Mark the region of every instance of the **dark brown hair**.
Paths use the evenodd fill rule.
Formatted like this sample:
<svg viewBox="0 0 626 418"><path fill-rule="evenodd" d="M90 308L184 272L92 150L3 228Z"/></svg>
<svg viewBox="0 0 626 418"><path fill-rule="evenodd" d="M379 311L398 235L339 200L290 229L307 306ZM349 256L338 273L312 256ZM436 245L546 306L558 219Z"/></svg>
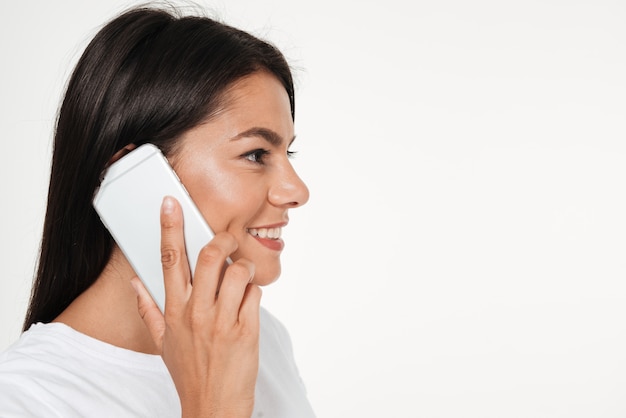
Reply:
<svg viewBox="0 0 626 418"><path fill-rule="evenodd" d="M109 260L114 243L92 206L92 198L98 186L101 173L115 152L130 144L154 143L167 155L172 151L177 138L221 109L224 92L236 81L257 71L265 70L275 75L284 86L290 99L292 118L294 114L294 90L291 72L283 56L274 46L247 33L206 17L181 16L176 11L142 7L127 11L104 26L86 48L70 78L57 120L47 206L37 272L23 329L37 322L50 322L96 280Z"/></svg>

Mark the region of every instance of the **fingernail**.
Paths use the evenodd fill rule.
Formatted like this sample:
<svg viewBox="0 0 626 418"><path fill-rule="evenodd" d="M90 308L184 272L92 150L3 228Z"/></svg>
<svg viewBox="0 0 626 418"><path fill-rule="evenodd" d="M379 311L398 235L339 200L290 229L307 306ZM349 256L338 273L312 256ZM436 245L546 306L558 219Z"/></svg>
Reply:
<svg viewBox="0 0 626 418"><path fill-rule="evenodd" d="M173 197L167 196L163 198L162 208L162 212L165 214L169 214L173 213L174 207Z"/></svg>

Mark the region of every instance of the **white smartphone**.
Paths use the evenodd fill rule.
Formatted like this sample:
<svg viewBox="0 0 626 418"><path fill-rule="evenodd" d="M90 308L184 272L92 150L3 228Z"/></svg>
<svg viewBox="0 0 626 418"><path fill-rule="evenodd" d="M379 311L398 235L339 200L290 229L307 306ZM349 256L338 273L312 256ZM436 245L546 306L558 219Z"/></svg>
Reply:
<svg viewBox="0 0 626 418"><path fill-rule="evenodd" d="M156 146L149 144L144 144L133 150L108 167L93 200L93 204L101 220L120 248L162 312L165 306L165 295L160 246L161 237L160 218L160 209L164 196L170 196L176 198L183 209L185 245L190 271L194 273L199 252L213 237L212 231L167 160Z"/></svg>

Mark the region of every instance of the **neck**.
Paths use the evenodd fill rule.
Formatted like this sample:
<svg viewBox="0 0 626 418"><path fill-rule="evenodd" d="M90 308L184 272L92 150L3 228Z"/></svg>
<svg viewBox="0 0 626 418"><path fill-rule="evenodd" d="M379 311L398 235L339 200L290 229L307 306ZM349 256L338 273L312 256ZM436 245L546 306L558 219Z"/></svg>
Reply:
<svg viewBox="0 0 626 418"><path fill-rule="evenodd" d="M130 283L130 279L136 275L134 271L119 249L115 248L109 261L102 273L94 283L68 306L54 321L63 323L84 334L110 344L135 351L158 355L157 349L137 309L137 296Z"/></svg>

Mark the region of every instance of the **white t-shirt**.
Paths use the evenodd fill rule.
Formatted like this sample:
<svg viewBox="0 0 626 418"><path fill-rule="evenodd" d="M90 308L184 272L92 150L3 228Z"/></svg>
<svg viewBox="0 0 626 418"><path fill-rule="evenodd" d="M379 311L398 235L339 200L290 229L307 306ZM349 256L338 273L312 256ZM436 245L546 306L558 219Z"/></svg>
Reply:
<svg viewBox="0 0 626 418"><path fill-rule="evenodd" d="M87 336L61 323L37 323L22 335L19 340L0 355L0 417L179 417L181 413L179 399L172 380L160 356L145 354L117 347ZM290 338L284 326L262 307L261 315L259 372L256 387L255 405L252 417L279 418L308 418L314 415L294 361Z"/></svg>

